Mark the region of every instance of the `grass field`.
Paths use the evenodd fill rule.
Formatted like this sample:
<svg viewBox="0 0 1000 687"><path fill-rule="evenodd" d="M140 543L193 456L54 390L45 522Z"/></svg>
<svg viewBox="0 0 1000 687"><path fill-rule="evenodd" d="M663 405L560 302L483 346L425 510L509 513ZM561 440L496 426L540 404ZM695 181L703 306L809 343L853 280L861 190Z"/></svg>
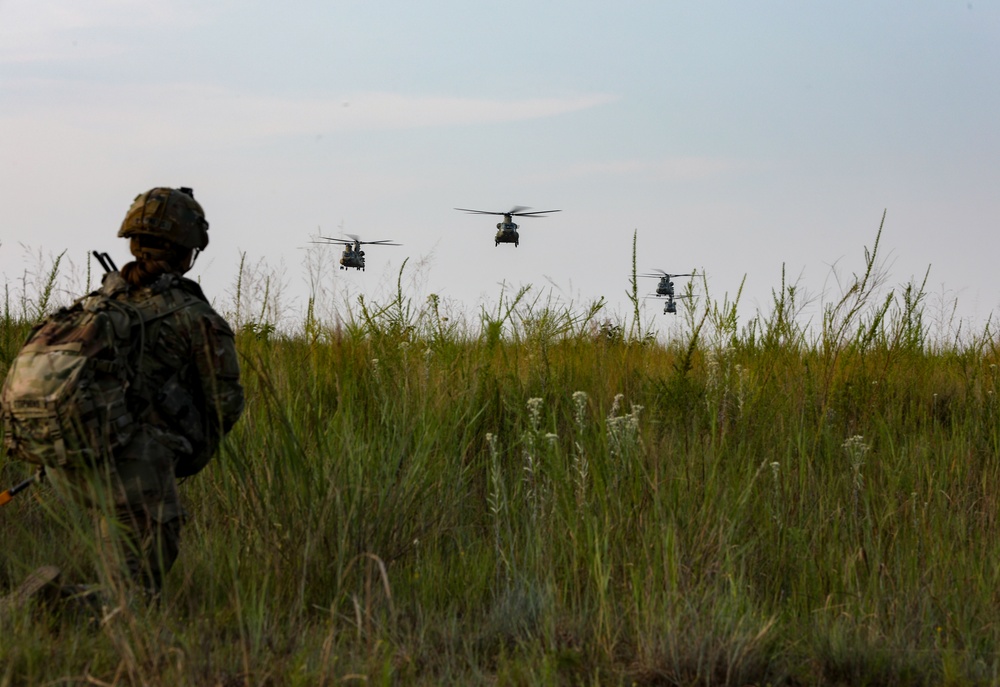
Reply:
<svg viewBox="0 0 1000 687"><path fill-rule="evenodd" d="M929 339L921 284L889 290L878 274L877 243L860 271L809 329L797 321L796 287L780 284L770 311L739 325L734 304L703 298L685 312L684 335L668 342L647 336L637 322L604 327L599 306L574 310L507 293L472 324L441 316L436 298L414 304L401 292L381 305L361 300L336 324L308 317L295 333L281 333L261 319L240 317L238 340L248 398L246 413L210 467L181 486L191 518L180 557L157 607L120 607L94 626L29 607L0 627L0 685L334 685L338 684L589 685L982 685L1000 683L1000 374L996 335L987 327L942 344ZM0 510L0 589L8 589L38 564L55 563L74 581L92 580L95 555L87 517L56 501L42 484ZM45 296L8 310L0 331L0 370L9 363ZM24 465L0 463L5 486L30 474Z"/></svg>

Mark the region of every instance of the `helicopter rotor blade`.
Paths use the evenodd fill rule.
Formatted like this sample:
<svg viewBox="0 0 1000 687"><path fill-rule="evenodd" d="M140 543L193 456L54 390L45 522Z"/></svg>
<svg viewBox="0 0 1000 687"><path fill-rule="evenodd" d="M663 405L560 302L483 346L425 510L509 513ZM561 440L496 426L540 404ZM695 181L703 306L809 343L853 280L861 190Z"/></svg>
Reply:
<svg viewBox="0 0 1000 687"><path fill-rule="evenodd" d="M545 216L549 213L559 212L562 210L547 210L545 211L521 212L515 212L509 213L514 216L525 217L538 217Z"/></svg>
<svg viewBox="0 0 1000 687"><path fill-rule="evenodd" d="M477 210L461 208L454 208L454 209L465 212L475 214L498 215L503 215L508 213L501 212L497 212Z"/></svg>
<svg viewBox="0 0 1000 687"><path fill-rule="evenodd" d="M327 239L348 245L351 245L355 243L362 245L401 245L403 244L394 243L390 240L365 241L361 240L359 236L355 234L345 233L345 236L349 237L350 241L342 239Z"/></svg>
<svg viewBox="0 0 1000 687"><path fill-rule="evenodd" d="M695 273L687 273L683 274L677 273L669 273L661 269L657 268L652 268L652 271L657 273L658 276L671 278L676 277L680 277L695 276ZM653 275L642 275L645 276L655 276Z"/></svg>
<svg viewBox="0 0 1000 687"><path fill-rule="evenodd" d="M543 216L549 213L559 212L562 210L550 210L525 212L531 209L529 206L514 206L508 211L487 211L463 208L453 208L457 210L473 214L498 215L503 216L507 215L524 217Z"/></svg>

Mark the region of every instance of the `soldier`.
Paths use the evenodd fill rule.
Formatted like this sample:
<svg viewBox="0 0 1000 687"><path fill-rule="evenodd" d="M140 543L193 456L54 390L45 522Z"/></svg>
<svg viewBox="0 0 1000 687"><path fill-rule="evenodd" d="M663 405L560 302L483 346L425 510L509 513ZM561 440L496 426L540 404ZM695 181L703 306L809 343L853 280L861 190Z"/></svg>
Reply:
<svg viewBox="0 0 1000 687"><path fill-rule="evenodd" d="M159 592L164 578L177 558L181 528L186 516L179 500L177 478L191 476L206 466L224 436L239 418L245 406L233 333L226 321L211 308L198 283L184 277L208 242L208 222L191 189L157 187L134 198L117 235L128 239L134 260L106 277L102 289L137 312L152 316L143 331L141 354L130 388L130 406L136 425L129 441L112 453L111 460L94 467L49 467L46 474L56 490L77 502L101 511L100 538L105 570L111 584L131 581L152 596Z"/></svg>

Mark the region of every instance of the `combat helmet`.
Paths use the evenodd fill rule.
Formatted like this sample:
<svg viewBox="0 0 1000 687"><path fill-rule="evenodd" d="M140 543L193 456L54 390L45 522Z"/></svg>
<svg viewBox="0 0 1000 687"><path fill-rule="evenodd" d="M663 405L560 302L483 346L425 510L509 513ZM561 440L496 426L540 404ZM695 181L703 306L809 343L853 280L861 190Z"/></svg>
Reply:
<svg viewBox="0 0 1000 687"><path fill-rule="evenodd" d="M203 250L208 244L208 223L201 205L194 199L192 189L185 187L176 188L158 187L137 195L128 211L117 235L124 238L141 237L151 237L159 241L166 241L186 249Z"/></svg>

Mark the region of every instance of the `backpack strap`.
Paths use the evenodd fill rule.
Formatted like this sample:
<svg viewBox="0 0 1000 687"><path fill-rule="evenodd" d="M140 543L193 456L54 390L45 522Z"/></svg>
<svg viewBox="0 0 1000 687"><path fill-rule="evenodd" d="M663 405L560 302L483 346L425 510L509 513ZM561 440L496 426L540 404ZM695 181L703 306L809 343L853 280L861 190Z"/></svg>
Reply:
<svg viewBox="0 0 1000 687"><path fill-rule="evenodd" d="M126 282L119 271L106 272L102 278L102 284L95 293L99 293L107 297L111 298L120 293L126 292L130 289L130 285Z"/></svg>
<svg viewBox="0 0 1000 687"><path fill-rule="evenodd" d="M181 286L182 292L189 293L182 283L188 281L172 274L164 274L150 286L145 287L151 293L151 297L137 302L130 302L117 297L130 291L132 287L126 282L119 271L104 274L101 288L78 300L84 309L94 311L105 308L115 308L132 316L144 325L167 316L187 306L194 301L190 298L180 298L172 287Z"/></svg>

